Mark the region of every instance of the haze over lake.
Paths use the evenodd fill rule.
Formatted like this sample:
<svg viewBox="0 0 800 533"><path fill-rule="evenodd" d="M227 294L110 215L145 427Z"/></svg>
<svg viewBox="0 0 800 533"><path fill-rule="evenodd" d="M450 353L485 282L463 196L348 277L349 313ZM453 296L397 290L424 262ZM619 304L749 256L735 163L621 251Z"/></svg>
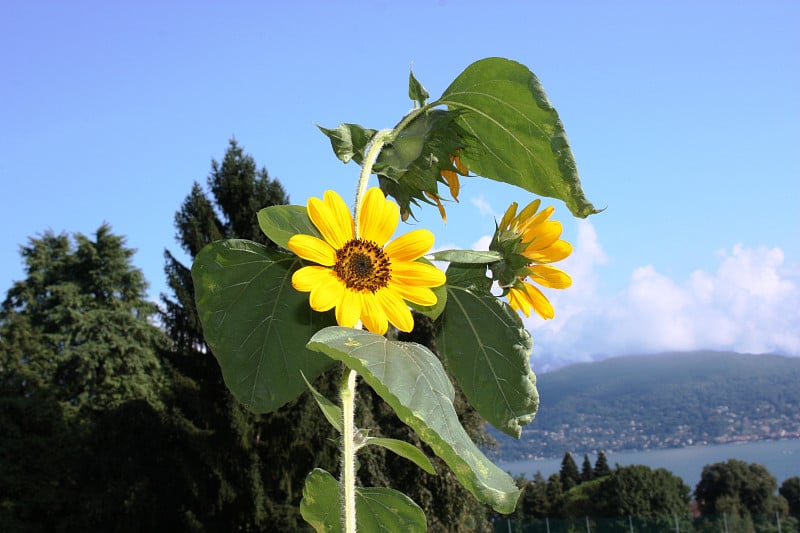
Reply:
<svg viewBox="0 0 800 533"><path fill-rule="evenodd" d="M709 464L726 461L731 458L764 465L777 480L779 485L787 478L800 475L800 439L792 439L715 445L693 446L683 448L637 451L606 452L606 456L609 464L612 468L617 464L624 466L639 464L654 468L665 468L681 478L693 489L700 479L703 467ZM549 459L498 462L498 466L514 475L524 474L526 478L532 479L536 471L540 471L545 478L560 471L562 457ZM583 460L583 454L572 454L579 469ZM589 454L590 461L594 466L597 455Z"/></svg>

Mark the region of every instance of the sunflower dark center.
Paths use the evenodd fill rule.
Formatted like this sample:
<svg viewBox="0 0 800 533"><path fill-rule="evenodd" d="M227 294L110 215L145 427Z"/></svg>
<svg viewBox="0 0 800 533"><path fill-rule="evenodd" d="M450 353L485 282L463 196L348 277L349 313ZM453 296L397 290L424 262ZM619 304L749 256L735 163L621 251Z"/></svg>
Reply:
<svg viewBox="0 0 800 533"><path fill-rule="evenodd" d="M341 248L336 251L336 262L333 269L336 274L345 284L347 288L358 291L367 290L373 293L382 288L386 287L391 277L391 264L383 249L373 242L359 239L354 239L349 241Z"/></svg>

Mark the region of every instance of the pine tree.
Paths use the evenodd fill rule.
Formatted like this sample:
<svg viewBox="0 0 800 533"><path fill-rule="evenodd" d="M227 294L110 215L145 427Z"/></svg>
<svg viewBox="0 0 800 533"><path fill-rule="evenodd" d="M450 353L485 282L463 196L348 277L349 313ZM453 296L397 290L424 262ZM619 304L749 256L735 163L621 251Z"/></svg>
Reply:
<svg viewBox="0 0 800 533"><path fill-rule="evenodd" d="M581 483L590 481L593 479L594 475L591 463L589 459L588 454L584 454L582 466L580 479Z"/></svg>
<svg viewBox="0 0 800 533"><path fill-rule="evenodd" d="M47 232L22 248L26 278L11 287L0 311L0 433L5 437L0 445L0 484L2 491L0 526L3 531L68 530L94 529L98 518L111 504L98 505L98 499L109 499L116 478L96 478L89 474L92 467L109 457L110 448L96 448L91 443L99 421L131 401L141 402L154 410L163 408L161 397L169 382L158 353L167 344L162 332L149 321L156 308L145 300L146 282L141 272L130 264L133 251L124 246L124 238L114 235L106 224L97 229L94 240L78 233L72 241L67 235ZM124 425L126 420L114 417L108 427Z"/></svg>
<svg viewBox="0 0 800 533"><path fill-rule="evenodd" d="M580 483L580 475L576 464L572 456L569 452L566 452L562 460L561 467L559 474L564 491L568 491L573 487Z"/></svg>
<svg viewBox="0 0 800 533"><path fill-rule="evenodd" d="M610 474L611 470L608 464L607 459L603 450L600 450L597 457L594 468L594 477L598 478L606 476Z"/></svg>

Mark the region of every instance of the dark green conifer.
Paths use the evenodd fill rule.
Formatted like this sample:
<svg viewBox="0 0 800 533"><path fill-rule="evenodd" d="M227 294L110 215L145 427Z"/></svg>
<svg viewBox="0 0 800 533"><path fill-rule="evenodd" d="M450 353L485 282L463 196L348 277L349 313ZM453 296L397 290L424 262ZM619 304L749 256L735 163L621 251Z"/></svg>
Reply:
<svg viewBox="0 0 800 533"><path fill-rule="evenodd" d="M568 491L573 487L579 484L581 480L577 466L572 456L569 452L566 452L563 457L559 474L564 491Z"/></svg>

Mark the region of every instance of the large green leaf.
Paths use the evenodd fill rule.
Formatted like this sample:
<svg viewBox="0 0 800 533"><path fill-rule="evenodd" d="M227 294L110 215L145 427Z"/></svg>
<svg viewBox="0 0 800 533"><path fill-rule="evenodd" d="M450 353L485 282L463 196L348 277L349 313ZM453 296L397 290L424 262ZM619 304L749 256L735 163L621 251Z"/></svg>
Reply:
<svg viewBox="0 0 800 533"><path fill-rule="evenodd" d="M473 63L453 81L436 103L447 105L450 110L457 111L456 122L469 134L465 138L465 146L460 155L463 162L476 174L495 180L510 183L537 194L563 200L575 216L583 217L598 212L585 196L581 186L575 161L562 123L536 76L522 64L504 58L488 58Z"/></svg>
<svg viewBox="0 0 800 533"><path fill-rule="evenodd" d="M317 332L309 342L309 349L318 350L356 370L371 387L390 405L401 420L415 431L453 471L462 484L480 500L502 513L512 513L520 492L509 475L491 462L473 443L460 423L453 405L454 389L438 358L426 348L418 344L390 341L379 335L351 328L329 327Z"/></svg>
<svg viewBox="0 0 800 533"><path fill-rule="evenodd" d="M254 412L269 412L277 409L303 392L306 387L303 374L311 381L334 363L330 359L305 347L306 342L317 330L336 322L331 314L313 312L308 304L308 296L293 289L290 276L301 263L297 257L271 250L255 242L232 239L209 244L196 257L192 269L196 301L206 341L220 364L225 383L237 399Z"/></svg>
<svg viewBox="0 0 800 533"><path fill-rule="evenodd" d="M370 488L358 487L356 491L356 519L358 531L364 533L378 532L393 533L410 533L426 531L426 519L422 510L409 497L398 491L388 488ZM329 472L316 468L307 476L303 491L303 498L300 505L301 515L318 533L341 533L341 513L338 482Z"/></svg>
<svg viewBox="0 0 800 533"><path fill-rule="evenodd" d="M294 205L275 205L260 210L257 215L258 222L262 232L280 247L288 250L288 241L294 235L299 233L311 235L323 239L321 234L308 216L306 207Z"/></svg>
<svg viewBox="0 0 800 533"><path fill-rule="evenodd" d="M436 340L438 351L445 359L449 370L458 382L470 402L487 421L509 435L519 438L522 426L531 422L537 412L539 401L535 376L530 367L532 340L517 314L508 304L474 284L474 280L466 276L451 275L448 268L448 304L441 317ZM459 273L470 272L461 265L453 265Z"/></svg>

